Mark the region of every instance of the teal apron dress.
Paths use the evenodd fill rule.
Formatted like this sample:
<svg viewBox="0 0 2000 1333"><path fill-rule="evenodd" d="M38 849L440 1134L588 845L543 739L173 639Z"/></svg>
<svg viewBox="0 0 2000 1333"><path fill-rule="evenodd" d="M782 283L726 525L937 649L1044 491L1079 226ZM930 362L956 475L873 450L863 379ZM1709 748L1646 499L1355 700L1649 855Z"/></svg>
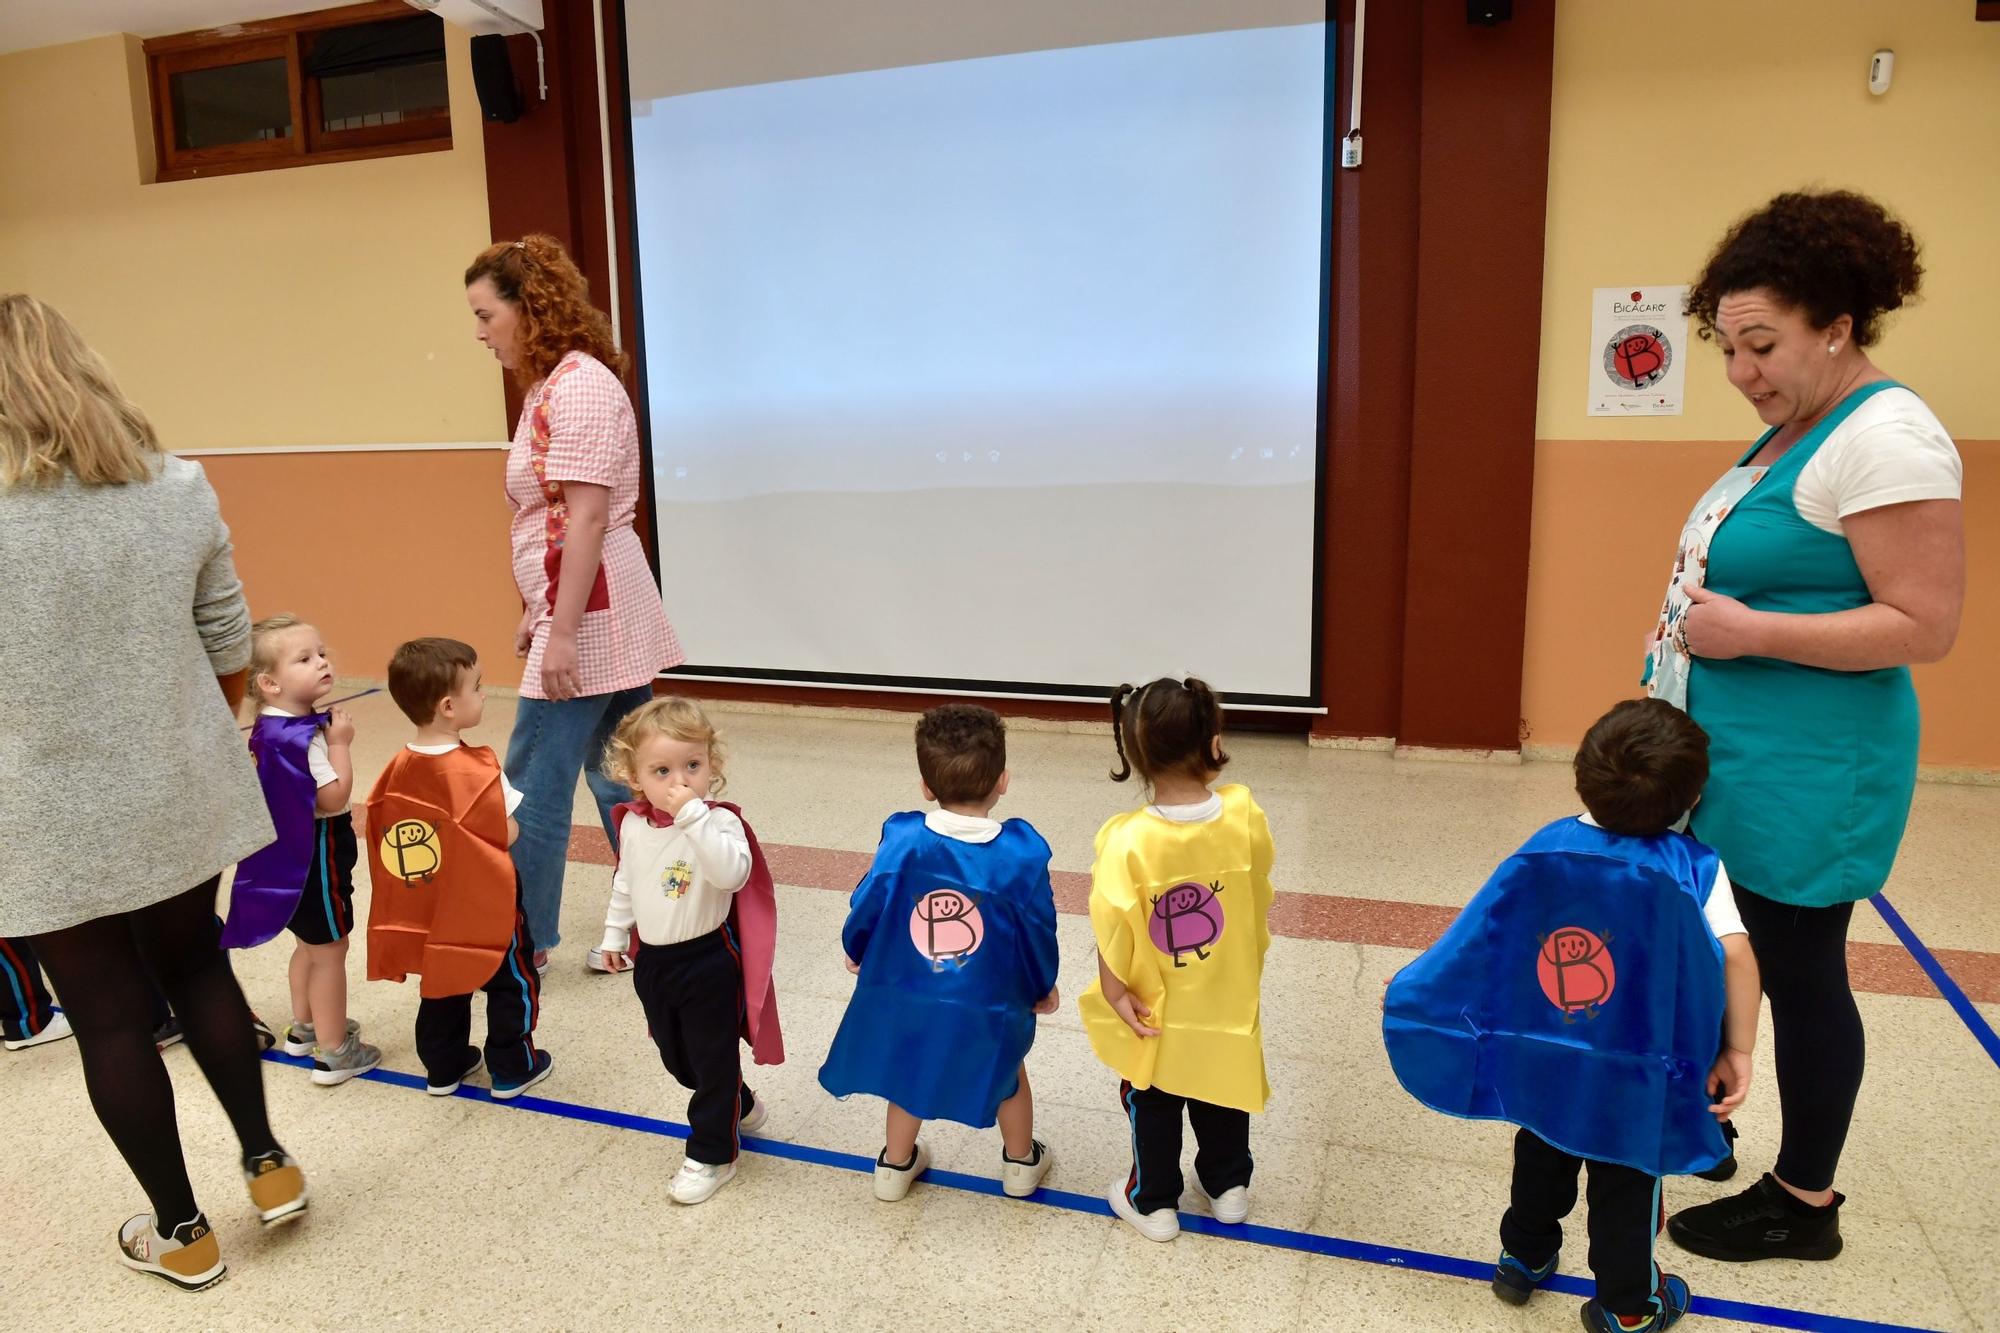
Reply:
<svg viewBox="0 0 2000 1333"><path fill-rule="evenodd" d="M1854 389L1775 463L1753 470L1748 463L1775 431L1767 431L1690 517L1646 679L1650 693L1682 705L1711 738L1711 776L1689 831L1720 853L1733 881L1777 902L1820 908L1870 897L1886 882L1907 822L1917 771L1920 711L1907 666L1849 673L1761 657L1718 660L1687 656L1681 634L1688 581L1762 611L1801 614L1837 612L1869 605L1873 599L1846 538L1818 529L1800 516L1793 501L1796 478L1832 432L1867 398L1902 385L1885 380ZM1718 506L1717 491L1736 491Z"/></svg>

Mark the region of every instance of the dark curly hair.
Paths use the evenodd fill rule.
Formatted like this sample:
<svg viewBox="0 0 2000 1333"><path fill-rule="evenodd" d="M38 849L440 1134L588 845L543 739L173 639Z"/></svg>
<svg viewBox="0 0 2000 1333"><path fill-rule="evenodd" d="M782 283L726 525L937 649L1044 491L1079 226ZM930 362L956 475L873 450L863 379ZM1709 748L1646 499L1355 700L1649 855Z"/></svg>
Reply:
<svg viewBox="0 0 2000 1333"><path fill-rule="evenodd" d="M1700 337L1713 338L1718 303L1727 294L1766 287L1792 308L1802 311L1815 329L1824 328L1844 313L1853 317L1853 340L1861 347L1871 346L1880 335L1882 318L1916 295L1923 275L1918 241L1906 226L1879 203L1853 191L1781 193L1762 208L1739 220L1718 245L1686 298L1686 313L1697 320Z"/></svg>
<svg viewBox="0 0 2000 1333"><path fill-rule="evenodd" d="M925 783L940 803L980 802L993 792L1006 766L1005 724L996 712L980 706L955 704L939 706L924 713L916 724L915 737L920 773Z"/></svg>
<svg viewBox="0 0 2000 1333"><path fill-rule="evenodd" d="M499 296L518 311L521 356L515 374L525 384L544 379L570 350L586 352L621 376L628 360L616 345L608 317L590 302L587 280L559 241L546 234L534 233L513 242L498 242L482 252L466 270L464 280L467 288L482 278L490 280Z"/></svg>

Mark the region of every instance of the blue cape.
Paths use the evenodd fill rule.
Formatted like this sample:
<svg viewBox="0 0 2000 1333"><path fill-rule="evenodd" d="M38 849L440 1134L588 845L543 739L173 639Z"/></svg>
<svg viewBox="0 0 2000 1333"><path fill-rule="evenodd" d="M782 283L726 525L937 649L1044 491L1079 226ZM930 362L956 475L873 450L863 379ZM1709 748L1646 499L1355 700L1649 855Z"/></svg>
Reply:
<svg viewBox="0 0 2000 1333"><path fill-rule="evenodd" d="M1500 866L1439 940L1393 978L1385 995L1383 1033L1391 1064L1404 1088L1430 1108L1464 1118L1509 1120L1575 1156L1627 1165L1656 1176L1696 1172L1716 1164L1728 1151L1703 1086L1720 1047L1725 996L1720 947L1701 914L1720 864L1713 850L1679 833L1640 838L1613 834L1571 817L1544 828Z"/></svg>
<svg viewBox="0 0 2000 1333"><path fill-rule="evenodd" d="M837 1098L859 1093L883 1097L918 1118L951 1120L982 1128L995 1124L999 1104L1016 1093L1019 1068L1035 1037L1034 1006L1057 984L1058 950L1048 845L1025 821L1007 820L997 838L985 845L960 842L929 831L921 813L902 813L888 819L870 871L853 893L842 937L845 954L860 965L856 987L818 1079Z"/></svg>

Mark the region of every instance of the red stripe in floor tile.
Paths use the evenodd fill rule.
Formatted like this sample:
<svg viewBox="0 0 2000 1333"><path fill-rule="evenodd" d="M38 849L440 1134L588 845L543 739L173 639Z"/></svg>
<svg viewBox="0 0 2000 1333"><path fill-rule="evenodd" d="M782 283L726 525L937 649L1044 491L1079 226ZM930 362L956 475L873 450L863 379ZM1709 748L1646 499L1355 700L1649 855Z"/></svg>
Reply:
<svg viewBox="0 0 2000 1333"><path fill-rule="evenodd" d="M1279 891L1269 919L1273 934L1288 938L1421 950L1434 941L1457 915L1457 909L1429 904ZM873 858L867 853L805 846L764 843L773 878L780 884L847 893L861 880ZM1911 955L1899 945L1850 941L1848 951L1850 976L1855 990L1874 994L1936 998L1938 993ZM1934 955L1974 1002L2000 1003L2000 954L1939 948ZM577 824L571 832L570 861L609 866L615 861L601 828ZM1072 914L1086 913L1090 876L1081 872L1055 871L1052 876L1058 910Z"/></svg>

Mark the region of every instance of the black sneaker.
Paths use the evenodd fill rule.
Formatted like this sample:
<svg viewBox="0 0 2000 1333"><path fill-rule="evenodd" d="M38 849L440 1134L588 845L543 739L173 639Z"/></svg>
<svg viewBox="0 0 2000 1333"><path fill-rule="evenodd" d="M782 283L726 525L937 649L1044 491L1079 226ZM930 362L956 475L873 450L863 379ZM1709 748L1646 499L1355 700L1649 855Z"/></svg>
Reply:
<svg viewBox="0 0 2000 1333"><path fill-rule="evenodd" d="M1721 1125L1727 1146L1727 1154L1712 1167L1693 1174L1699 1179L1715 1182L1728 1181L1739 1169L1734 1147L1738 1134L1730 1120L1724 1120Z"/></svg>
<svg viewBox="0 0 2000 1333"><path fill-rule="evenodd" d="M458 1091L464 1079L477 1072L483 1064L483 1057L479 1048L468 1045L462 1054L459 1075L441 1083L434 1080L434 1076L427 1075L426 1090L429 1095L440 1097L450 1096Z"/></svg>
<svg viewBox="0 0 2000 1333"><path fill-rule="evenodd" d="M277 1036L270 1027L252 1012L252 1028L257 1040L260 1054L270 1051L277 1043Z"/></svg>
<svg viewBox="0 0 2000 1333"><path fill-rule="evenodd" d="M1581 1309L1582 1323L1594 1333L1658 1333L1675 1325L1686 1312L1691 1302L1691 1294L1686 1282L1676 1274L1663 1274L1655 1299L1659 1307L1654 1313L1636 1322L1630 1317L1618 1316L1604 1310L1595 1298L1586 1302Z"/></svg>
<svg viewBox="0 0 2000 1333"><path fill-rule="evenodd" d="M1801 1202L1767 1172L1752 1186L1739 1194L1680 1211L1670 1218L1667 1231L1681 1248L1705 1257L1730 1262L1747 1262L1771 1258L1829 1260L1840 1254L1843 1244L1838 1227L1838 1211L1845 1197L1835 1192L1831 1204L1818 1208Z"/></svg>
<svg viewBox="0 0 2000 1333"><path fill-rule="evenodd" d="M1497 1262L1491 1284L1494 1294L1505 1302L1515 1305L1524 1305L1544 1281L1556 1272L1559 1255L1554 1255L1541 1267L1535 1268L1503 1249Z"/></svg>
<svg viewBox="0 0 2000 1333"><path fill-rule="evenodd" d="M153 1037L158 1049L163 1051L182 1042L184 1037L182 1026L177 1016L171 1016L154 1031Z"/></svg>

